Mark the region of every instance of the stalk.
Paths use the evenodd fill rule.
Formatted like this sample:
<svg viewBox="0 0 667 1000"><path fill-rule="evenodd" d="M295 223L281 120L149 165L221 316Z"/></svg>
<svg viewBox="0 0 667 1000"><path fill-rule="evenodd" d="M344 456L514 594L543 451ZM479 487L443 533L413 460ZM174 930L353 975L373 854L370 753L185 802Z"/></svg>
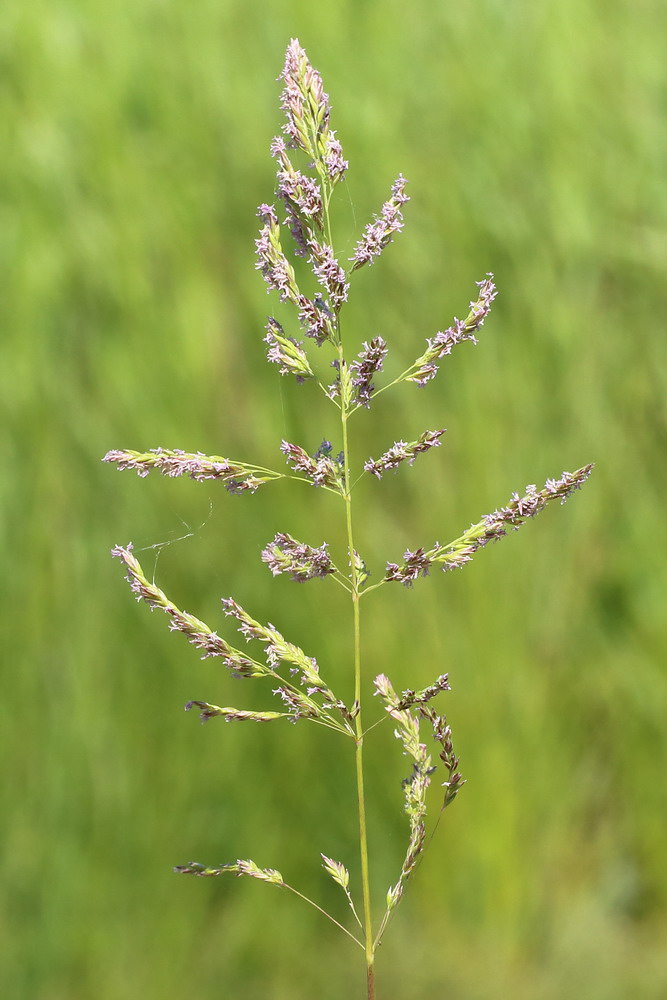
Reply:
<svg viewBox="0 0 667 1000"><path fill-rule="evenodd" d="M353 609L354 649L354 699L358 710L355 721L355 754L362 886L365 947L367 970L367 1000L375 1000L374 971L374 948L370 896L370 888L363 766L363 732L361 702L361 663L359 585L357 568L354 552L348 435L347 424L349 413L345 400L341 399L341 419L343 440L344 470L346 489L345 497L347 538L352 590L351 597ZM339 347L339 360L342 367L343 359L342 347Z"/></svg>

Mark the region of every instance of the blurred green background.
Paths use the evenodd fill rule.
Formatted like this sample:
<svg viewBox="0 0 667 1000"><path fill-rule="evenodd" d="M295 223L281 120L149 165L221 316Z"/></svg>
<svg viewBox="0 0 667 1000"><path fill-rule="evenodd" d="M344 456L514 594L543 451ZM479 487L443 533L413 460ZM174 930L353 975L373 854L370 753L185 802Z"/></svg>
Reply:
<svg viewBox="0 0 667 1000"><path fill-rule="evenodd" d="M228 0L5 0L0 17L5 153L0 162L2 533L2 882L0 995L15 1000L362 997L364 965L341 933L297 900L253 881L207 881L173 876L173 863L253 857L344 916L343 902L318 865L321 850L357 869L352 754L342 739L309 726L201 726L181 709L189 697L253 708L260 696L167 631L165 618L135 604L108 549L129 540L172 599L222 630L219 597L230 595L314 654L338 690L350 691L350 621L343 593L326 581L302 586L271 578L258 553L277 529L340 551L344 530L337 499L284 482L235 498L216 485L122 475L99 461L108 448L178 447L275 464L282 436L312 449L336 432L334 411L313 387L292 385L264 361L263 324L275 305L252 266L257 207L274 189L268 143L279 127L277 78L289 37L298 36L323 76L351 170L334 206L342 256L401 170L410 181L405 231L377 265L356 275L346 328L350 347L381 333L391 346L390 371L413 359L427 338L465 310L476 280L492 269L501 292L477 346L456 351L427 390L405 385L353 420L356 462L426 428L448 427L444 446L409 469L357 489L357 541L374 571L408 547L449 538L524 485L596 461L587 489L453 574L438 574L410 590L386 587L367 602L364 625L367 681L382 669L401 687L421 685L448 669L454 686L445 703L468 784L444 822L377 959L379 998L656 1000L667 995L665 570L665 290L667 242L665 6L649 0L469 0L232 3ZM378 908L401 863L407 837L399 784L406 766L388 726L369 739L368 774L373 881Z"/></svg>

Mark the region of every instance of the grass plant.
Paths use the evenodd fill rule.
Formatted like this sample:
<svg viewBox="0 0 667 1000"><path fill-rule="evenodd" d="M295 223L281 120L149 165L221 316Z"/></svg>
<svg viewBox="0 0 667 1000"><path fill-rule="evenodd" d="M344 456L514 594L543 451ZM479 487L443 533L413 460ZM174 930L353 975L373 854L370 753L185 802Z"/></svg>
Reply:
<svg viewBox="0 0 667 1000"><path fill-rule="evenodd" d="M475 343L498 292L490 271L477 282L477 292L464 315L425 341L414 360L391 378L382 378L389 348L380 333L369 338L355 358L350 352L348 332L341 319L358 271L375 265L402 229L407 181L399 175L381 209L362 231L349 258L341 260L332 207L333 194L348 170L321 78L297 40L290 41L282 76L283 133L272 141L271 152L277 166L275 203L260 205L261 230L256 243L257 267L289 319L270 316L266 328L267 357L282 375L325 397L337 413L338 443L324 439L315 451L284 439L279 445L289 472L227 457L160 448L151 451L111 450L104 459L122 470L220 482L230 494L249 496L283 479L336 496L345 540L341 558L334 559L331 541L311 544L279 530L260 554L273 576L287 575L295 583L341 587L349 599L352 657L346 694L338 690L339 679L324 678L316 660L271 624L258 621L233 598L222 599L222 608L250 647L239 648L195 616L180 609L146 574L130 545L114 547L137 599L167 614L170 628L183 634L206 657L218 658L235 678L265 680L279 703L280 711L221 706L200 700L188 701L186 710L197 708L202 722L310 723L332 731L349 748L356 779L358 870L353 879L350 864L320 853L324 870L343 892L349 917L344 922L285 879L280 871L246 858L220 864L187 863L175 867L177 872L205 877L246 876L292 892L323 914L364 953L367 999L375 998L375 958L391 920L445 810L456 798L464 782L446 716L433 703L451 689L445 672L419 690L408 688L399 693L384 672L370 679L364 669L361 609L370 595L393 583L410 588L434 568L446 572L466 566L478 551L515 530L556 501L562 503L590 477L591 464L547 480L541 489L531 484L444 545L437 541L406 550L397 562L387 561L384 570L357 540L355 489L363 477L381 479L442 444L445 429L425 430L413 441L398 440L359 467L353 463L351 442L355 426L381 394L403 385L406 391L428 390L445 359L463 342ZM367 739L385 740L389 722L411 769L401 784L409 835L403 862L379 909L371 888L364 760ZM427 826L427 792L436 771L443 780L439 811L429 833ZM369 695L378 696L374 713Z"/></svg>

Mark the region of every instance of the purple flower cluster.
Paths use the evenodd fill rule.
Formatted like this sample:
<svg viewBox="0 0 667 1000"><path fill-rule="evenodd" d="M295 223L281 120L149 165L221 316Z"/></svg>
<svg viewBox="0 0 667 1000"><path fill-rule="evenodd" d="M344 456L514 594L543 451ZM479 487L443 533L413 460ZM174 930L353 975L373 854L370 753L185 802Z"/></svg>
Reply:
<svg viewBox="0 0 667 1000"><path fill-rule="evenodd" d="M309 247L313 264L313 271L318 280L327 293L329 302L337 313L347 298L349 288L344 270L334 256L333 249L328 245L322 245L312 242Z"/></svg>
<svg viewBox="0 0 667 1000"><path fill-rule="evenodd" d="M343 177L349 166L348 161L344 159L342 147L340 142L336 137L335 131L328 131L325 141L325 150L323 160L328 176L334 184Z"/></svg>
<svg viewBox="0 0 667 1000"><path fill-rule="evenodd" d="M424 453L434 447L438 447L441 443L440 439L445 432L445 429L433 431L425 431L416 442L408 443L401 441L397 442L377 460L370 458L364 465L364 470L369 472L381 479L384 472L398 467L402 462L407 461L412 465L417 455Z"/></svg>
<svg viewBox="0 0 667 1000"><path fill-rule="evenodd" d="M280 77L284 82L284 87L281 97L281 107L287 117L282 129L288 138L288 145L292 148L299 148L313 158L316 152L312 140L312 135L328 131L330 112L328 95L324 91L320 74L311 65L304 50L296 39L292 39L287 49L284 67Z"/></svg>
<svg viewBox="0 0 667 1000"><path fill-rule="evenodd" d="M477 343L475 335L483 324L490 311L492 303L498 294L493 279L493 274L489 273L484 280L476 283L479 289L477 300L470 303L469 312L465 320L454 319L452 326L446 330L436 333L435 337L427 340L427 349L412 367L416 370L407 378L422 387L435 377L438 367L435 362L450 354L455 346L465 341Z"/></svg>
<svg viewBox="0 0 667 1000"><path fill-rule="evenodd" d="M271 205L264 204L259 207L257 214L262 220L264 224L255 242L257 259L255 266L261 273L268 286L269 291L273 290L277 291L282 301L290 301L295 304L299 303L300 294L296 281L294 270L283 252L280 240L280 231L275 209Z"/></svg>
<svg viewBox="0 0 667 1000"><path fill-rule="evenodd" d="M141 478L146 477L153 469L171 478L186 475L195 480L201 481L214 479L222 480L229 493L236 494L247 491L254 492L268 480L257 476L253 467L216 456L211 457L198 453L188 453L178 449L172 450L157 448L145 453L128 450L111 450L104 457L102 461L115 464L119 470L133 469Z"/></svg>
<svg viewBox="0 0 667 1000"><path fill-rule="evenodd" d="M405 552L403 565L388 562L384 579L388 582L399 582L410 587L419 576L427 576L431 565L440 564L444 571L460 568L470 562L475 552L507 534L509 529L517 530L521 525L541 511L552 501L558 499L562 503L588 479L593 467L590 463L573 473L564 472L559 480L549 479L542 490L538 491L534 485L527 486L524 496L514 493L507 505L487 515L479 522L473 525L459 538L444 547L437 542L428 552L421 548L413 552L409 550Z"/></svg>
<svg viewBox="0 0 667 1000"><path fill-rule="evenodd" d="M288 573L294 582L305 582L312 579L325 577L335 572L335 567L327 551L327 542L316 548L299 542L286 533L277 533L273 541L268 544L261 554L262 559L268 566L274 576L284 573Z"/></svg>
<svg viewBox="0 0 667 1000"><path fill-rule="evenodd" d="M301 472L312 481L314 486L325 486L340 493L344 492L342 455L331 457L332 447L330 442L324 441L314 456L309 455L303 448L284 440L281 445L281 450L294 471Z"/></svg>
<svg viewBox="0 0 667 1000"><path fill-rule="evenodd" d="M385 340L379 336L374 338L368 343L364 343L358 359L351 363L350 368L353 401L368 408L370 404L371 396L375 389L372 380L376 374L382 370L384 361L388 351Z"/></svg>
<svg viewBox="0 0 667 1000"><path fill-rule="evenodd" d="M266 328L267 333L263 341L268 345L267 358L270 362L277 364L281 375L295 375L297 383L303 383L306 379L314 377L308 358L300 343L293 338L286 336L282 327L275 318L269 317Z"/></svg>
<svg viewBox="0 0 667 1000"><path fill-rule="evenodd" d="M385 578L388 582L400 582L409 587L421 576L424 577L428 576L433 559L422 547L414 551L406 550L404 554L404 563L400 566L395 563L387 562Z"/></svg>
<svg viewBox="0 0 667 1000"><path fill-rule="evenodd" d="M355 247L354 254L350 259L353 263L352 271L367 264L371 264L392 241L394 233L399 232L403 226L403 216L401 210L401 206L410 200L404 191L407 180L401 174L392 186L391 198L383 206L379 216L366 226L360 240Z"/></svg>
<svg viewBox="0 0 667 1000"><path fill-rule="evenodd" d="M327 303L318 295L313 301L303 295L299 295L297 303L299 308L299 320L306 335L315 340L319 347L326 341L336 342L335 318Z"/></svg>
<svg viewBox="0 0 667 1000"><path fill-rule="evenodd" d="M304 50L296 39L292 39L287 49L285 62L281 77L285 83L281 98L281 106L287 118L283 128L290 148L303 150L311 160L321 164L330 181L335 184L343 177L348 166L343 156L341 145L334 132L329 128L330 112L328 95L324 91L320 74L311 65Z"/></svg>
<svg viewBox="0 0 667 1000"><path fill-rule="evenodd" d="M278 194L289 207L310 219L321 229L323 220L323 205L320 187L315 180L306 176L293 168L289 160L285 160L285 167L277 173L278 189Z"/></svg>

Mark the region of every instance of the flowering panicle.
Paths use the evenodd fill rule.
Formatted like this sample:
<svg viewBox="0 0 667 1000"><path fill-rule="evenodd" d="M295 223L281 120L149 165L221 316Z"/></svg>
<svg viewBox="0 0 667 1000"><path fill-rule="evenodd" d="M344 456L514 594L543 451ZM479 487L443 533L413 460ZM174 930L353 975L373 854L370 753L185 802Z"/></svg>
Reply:
<svg viewBox="0 0 667 1000"><path fill-rule="evenodd" d="M245 721L266 722L289 717L287 713L245 711L229 707L221 707L201 701L191 700L185 706L185 711L190 711L194 706L200 710L200 721L204 723L215 717L223 717L227 722L234 721Z"/></svg>
<svg viewBox="0 0 667 1000"><path fill-rule="evenodd" d="M112 551L112 555L119 558L125 566L129 583L138 600L144 600L151 609L159 609L164 611L171 617L170 630L183 632L194 646L203 651L203 658L219 656L235 676L246 677L267 676L270 672L266 666L246 656L209 629L207 625L189 613L179 610L167 597L163 591L147 580L139 563L132 553L132 544L126 547L116 546Z"/></svg>
<svg viewBox="0 0 667 1000"><path fill-rule="evenodd" d="M278 365L280 374L285 375L295 375L297 383L302 383L307 379L314 378L314 374L302 345L293 338L286 335L282 327L275 318L269 317L266 328L266 334L264 341L268 346L267 357L269 361Z"/></svg>
<svg viewBox="0 0 667 1000"><path fill-rule="evenodd" d="M387 893L387 918L403 896L405 883L413 872L424 849L426 836L426 794L434 769L427 747L420 739L419 715L399 707L400 701L386 675L379 675L375 680L376 693L380 695L387 712L398 723L394 734L403 746L403 752L412 759L412 773L403 782L405 808L410 826L409 844L398 881Z"/></svg>
<svg viewBox="0 0 667 1000"><path fill-rule="evenodd" d="M193 861L174 870L202 877L245 876L289 889L324 913L362 949L366 957L368 998L375 997L373 961L387 925L426 848L426 798L433 774L441 764L444 771L442 810L451 803L464 783L446 717L433 709L437 695L450 690L448 673L442 673L427 687L396 692L385 673L375 677L374 686L411 769L402 783L404 807L409 823L408 844L398 877L386 895L386 911L374 937L365 816L362 751L367 734L376 726L362 718L363 680L359 600L390 581L410 586L436 564L447 571L467 564L478 549L514 530L557 498L562 503L589 478L591 464L546 483L542 489L529 485L522 497L514 493L507 504L483 518L451 543L405 551L403 564L387 563L382 579L368 587L369 570L353 542L352 494L361 470L350 468L349 417L369 405L376 395L408 379L423 387L436 375L440 361L465 340L474 343L497 295L491 272L481 282L466 317L427 340L423 353L408 369L376 390L374 382L385 364L388 348L382 336L369 337L354 361L344 352L339 320L353 272L377 259L402 228L407 180L399 174L388 200L362 231L348 263L337 259L330 214L333 190L348 168L340 142L330 126L330 106L320 78L297 39L290 40L282 73L281 105L286 117L281 134L270 143L276 169L275 205L261 204L257 213L262 223L256 242L256 265L270 290L296 310L304 341L288 336L277 318L268 318L265 340L268 360L299 383L314 379L338 411L343 449L338 455L325 439L314 454L284 439L280 447L290 469L283 473L214 456L158 449L148 452L110 451L104 460L144 476L154 469L166 476L187 475L196 480L219 479L231 493L252 492L271 479L295 479L336 494L344 500L347 553L341 570L332 560L327 541L316 548L279 531L260 554L274 576L285 574L297 583L332 576L352 600L354 648L354 701L349 708L322 678L317 661L291 642L271 623L258 622L230 596L221 605L255 655L247 657L194 616L177 608L145 575L130 545L112 550L123 563L135 597L168 614L171 629L182 632L205 657L218 656L236 677L269 677L279 711L257 711L192 700L184 708L197 710L201 721L256 722L307 720L348 736L355 746L364 920L357 914L350 889L350 873L342 863L322 853L323 869L343 891L360 932L357 937L318 904L284 882L280 872L246 859L212 868ZM445 429L424 431L415 442L397 441L377 459L369 458L362 468L377 478L441 444ZM329 387L317 376L305 337L334 349L328 359L337 374ZM294 265L298 257L307 263L309 285L300 286ZM282 236L286 227L293 240Z"/></svg>
<svg viewBox="0 0 667 1000"><path fill-rule="evenodd" d="M153 469L168 477L188 476L192 479L200 481L214 479L221 480L230 493L236 494L248 491L255 492L261 485L274 479L284 478L283 474L269 472L244 463L235 462L218 456L206 456L201 453L188 453L179 449L173 450L158 448L145 453L128 450L111 450L104 456L103 461L116 465L119 470L132 469L141 477L146 477Z"/></svg>
<svg viewBox="0 0 667 1000"><path fill-rule="evenodd" d="M312 579L325 577L336 572L336 568L329 555L326 541L318 549L299 542L286 533L277 533L273 541L268 544L262 553L262 559L269 567L274 576L284 573L288 573L294 582L305 582Z"/></svg>
<svg viewBox="0 0 667 1000"><path fill-rule="evenodd" d="M540 512L551 502L557 499L562 503L588 479L593 467L590 463L573 473L564 472L559 480L549 479L542 490L538 491L534 485L528 486L524 496L514 493L508 504L474 524L459 538L445 546L436 543L430 550L405 551L403 564L387 563L385 578L386 582L400 582L409 587L420 576L427 576L431 565L439 563L444 571L459 568L469 562L477 550L504 536L510 528L516 530L528 519Z"/></svg>
<svg viewBox="0 0 667 1000"><path fill-rule="evenodd" d="M281 445L281 450L294 471L302 473L317 487L322 486L344 495L343 456L332 457L332 446L330 442L324 440L315 455L311 456L300 446L283 441Z"/></svg>
<svg viewBox="0 0 667 1000"><path fill-rule="evenodd" d="M416 442L408 443L401 441L397 442L377 460L369 458L364 465L364 470L370 472L380 480L384 472L398 467L404 461L413 464L417 455L424 453L434 447L440 446L440 439L445 432L445 428L434 431L425 431Z"/></svg>
<svg viewBox="0 0 667 1000"><path fill-rule="evenodd" d="M175 866L173 870L177 873L191 874L203 877L215 877L225 874L234 874L238 876L249 876L278 886L286 887L280 872L271 868L263 869L259 868L252 860L239 860L235 863L214 867L206 866L196 862L191 862L185 865Z"/></svg>
<svg viewBox="0 0 667 1000"><path fill-rule="evenodd" d="M350 373L352 389L352 401L367 408L369 408L371 396L375 389L371 379L382 370L384 360L388 351L385 340L379 335L368 343L363 343L363 348L358 357L350 366Z"/></svg>
<svg viewBox="0 0 667 1000"><path fill-rule="evenodd" d="M404 191L407 180L401 174L392 186L390 199L384 204L379 215L365 227L363 234L356 246L353 255L350 259L353 263L353 271L367 264L371 264L392 241L394 233L399 232L403 226L403 218L401 206L410 200Z"/></svg>
<svg viewBox="0 0 667 1000"><path fill-rule="evenodd" d="M422 356L415 361L410 374L406 380L415 382L422 387L435 377L438 367L435 362L450 354L455 345L467 341L477 344L476 332L480 329L489 313L497 292L493 279L493 274L489 273L485 279L477 283L479 290L477 300L470 303L469 312L465 320L454 319L453 325L443 332L438 332L434 338L427 340L427 349Z"/></svg>

